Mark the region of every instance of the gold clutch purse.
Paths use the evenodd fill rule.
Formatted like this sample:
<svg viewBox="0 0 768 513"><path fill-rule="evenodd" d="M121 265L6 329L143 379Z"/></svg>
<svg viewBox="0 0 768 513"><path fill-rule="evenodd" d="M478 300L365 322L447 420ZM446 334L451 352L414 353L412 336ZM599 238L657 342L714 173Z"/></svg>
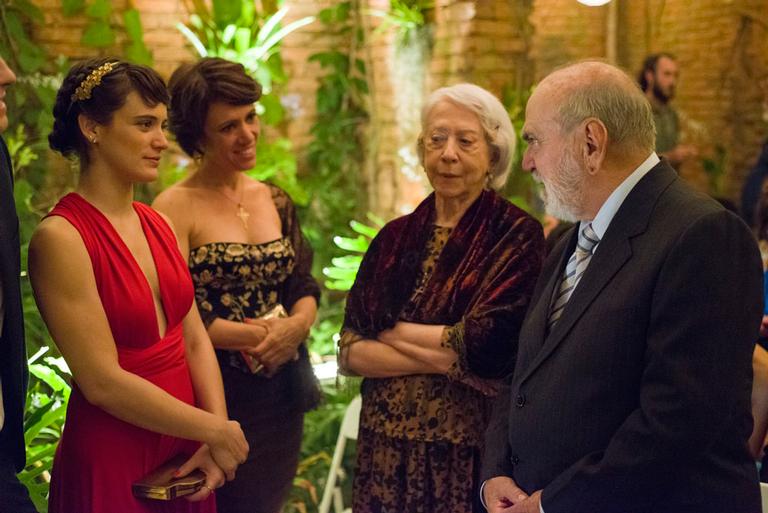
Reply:
<svg viewBox="0 0 768 513"><path fill-rule="evenodd" d="M176 471L187 459L184 455L177 455L160 466L139 480L132 484L132 492L135 497L139 498L169 501L187 495L193 494L202 488L205 482L206 475L198 469L183 477L174 479L173 475Z"/></svg>
<svg viewBox="0 0 768 513"><path fill-rule="evenodd" d="M264 365L251 355L245 351L241 351L241 355L246 365L250 370L252 374L258 374L264 369ZM278 304L256 319L265 320L275 318L283 318L288 317L288 313L281 303Z"/></svg>

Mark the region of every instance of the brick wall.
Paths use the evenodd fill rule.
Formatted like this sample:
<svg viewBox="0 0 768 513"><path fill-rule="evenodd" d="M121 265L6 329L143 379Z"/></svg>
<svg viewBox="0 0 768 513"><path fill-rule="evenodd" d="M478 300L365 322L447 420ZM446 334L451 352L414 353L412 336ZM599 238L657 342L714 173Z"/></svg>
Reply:
<svg viewBox="0 0 768 513"><path fill-rule="evenodd" d="M605 57L609 7L590 8L571 0L437 0L428 15L433 24L432 48L395 49L393 33L372 33L381 20L365 16L366 46L362 50L369 67L371 121L367 130L370 157L365 167L365 177L373 210L387 218L413 206L427 191L421 171L413 163L420 105L427 91L461 81L473 81L500 95L503 86L528 86L558 65L578 58ZM768 70L768 11L765 0L615 0L617 16L618 62L634 73L647 52L665 50L678 54L683 73L675 105L693 122L687 136L709 153L718 144L729 153L723 193L735 199L744 174L756 156L762 139L766 138L766 126L760 119L760 98L755 78ZM313 53L343 43L325 33L321 24L316 22L287 37L282 50L289 82L284 90L294 108L284 130L301 157L310 138L319 66L306 60ZM174 25L187 16L181 0L133 0L132 4L141 11L146 43L154 53L157 70L167 77L179 62L195 58ZM36 31L36 37L53 55L62 54L75 58L95 55L98 51L78 44L87 21L84 16L63 17L59 0L34 0L45 12L45 25ZM334 0L285 0L290 9L288 20L315 14ZM684 176L705 190L709 184L701 167L684 170ZM120 13L129 0L112 1L115 23L120 26ZM368 8L386 9L389 0L359 0ZM117 53L126 41L119 29L116 47L104 53ZM419 58L425 65L418 69Z"/></svg>
<svg viewBox="0 0 768 513"><path fill-rule="evenodd" d="M533 28L533 32L529 57L533 63L536 80L540 80L558 66L576 60L592 57L605 57L606 21L609 7L587 7L573 0L535 0L530 18Z"/></svg>
<svg viewBox="0 0 768 513"><path fill-rule="evenodd" d="M760 143L766 136L766 126L760 119L760 97L755 78L768 70L768 7L765 0L614 0L617 4L618 63L635 75L646 54L659 51L669 51L677 56L682 69L675 105L687 120L684 138L699 146L704 156L715 156L715 147L720 146L726 151L725 178L717 191L711 189L708 177L700 163L685 166L680 173L698 188L736 199L745 173L757 155ZM535 28L530 55L539 79L556 66L572 60L594 57L606 58L606 30L609 7L586 7L572 0L536 0L531 20Z"/></svg>
<svg viewBox="0 0 768 513"><path fill-rule="evenodd" d="M130 5L139 10L144 31L144 41L153 53L155 61L155 68L167 78L179 63L196 57L185 45L185 40L175 26L178 21L186 20L186 11L181 0L119 0L111 2L113 10L112 19L117 37L115 47L103 49L87 48L79 43L82 33L89 22L88 17L83 14L68 17L63 14L60 0L33 0L43 10L45 17L44 24L36 28L35 39L44 46L51 55L64 55L73 60L102 55L121 54L126 41L125 34L122 29L122 12Z"/></svg>

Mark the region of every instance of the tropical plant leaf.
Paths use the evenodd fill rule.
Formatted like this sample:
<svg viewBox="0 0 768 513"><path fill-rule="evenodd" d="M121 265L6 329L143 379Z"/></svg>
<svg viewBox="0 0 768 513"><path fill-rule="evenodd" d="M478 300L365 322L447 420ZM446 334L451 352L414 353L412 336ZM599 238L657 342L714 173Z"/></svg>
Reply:
<svg viewBox="0 0 768 513"><path fill-rule="evenodd" d="M125 51L127 59L132 62L149 66L153 66L153 54L145 44L143 37L143 29L139 11L135 9L129 9L124 12L124 24L127 35L130 42Z"/></svg>
<svg viewBox="0 0 768 513"><path fill-rule="evenodd" d="M256 45L262 46L266 40L270 37L280 22L288 12L288 7L283 7L275 13L267 18L260 30L258 32L256 38Z"/></svg>
<svg viewBox="0 0 768 513"><path fill-rule="evenodd" d="M63 392L67 393L70 389L70 388L66 381L53 369L47 365L35 364L29 365L29 372L57 392Z"/></svg>
<svg viewBox="0 0 768 513"><path fill-rule="evenodd" d="M108 22L101 20L96 20L87 27L86 28L81 38L81 43L85 45L100 48L112 46L115 41L115 34Z"/></svg>
<svg viewBox="0 0 768 513"><path fill-rule="evenodd" d="M231 42L238 28L236 24L228 24L221 33L221 42L225 45L229 45Z"/></svg>
<svg viewBox="0 0 768 513"><path fill-rule="evenodd" d="M123 18L125 31L128 37L133 40L142 40L143 36L143 30L139 11L136 9L128 9L124 11Z"/></svg>
<svg viewBox="0 0 768 513"><path fill-rule="evenodd" d="M355 238L351 238L339 236L333 237L333 242L340 248L344 250L364 253L368 250L369 242L364 236L359 236Z"/></svg>
<svg viewBox="0 0 768 513"><path fill-rule="evenodd" d="M251 45L251 37L252 33L250 29L245 27L238 27L235 33L234 40L234 47L235 51L241 54L247 52Z"/></svg>
<svg viewBox="0 0 768 513"><path fill-rule="evenodd" d="M275 126L284 120L285 111L276 94L271 93L262 96L259 100L259 102L264 108L264 114L262 114L261 119L264 123L271 126Z"/></svg>
<svg viewBox="0 0 768 513"><path fill-rule="evenodd" d="M332 262L333 266L340 268L347 269L353 269L357 270L362 262L362 256L358 255L347 255L343 256L337 257L332 258Z"/></svg>
<svg viewBox="0 0 768 513"><path fill-rule="evenodd" d="M85 7L85 0L62 0L62 11L65 16L72 16L82 11Z"/></svg>
<svg viewBox="0 0 768 513"><path fill-rule="evenodd" d="M213 20L218 27L223 27L229 24L234 23L240 18L244 1L232 0L212 0L212 10Z"/></svg>
<svg viewBox="0 0 768 513"><path fill-rule="evenodd" d="M98 19L98 20L107 21L112 11L112 7L111 3L107 0L94 0L91 4L87 6L86 10L86 14L90 17Z"/></svg>
<svg viewBox="0 0 768 513"><path fill-rule="evenodd" d="M44 15L40 8L31 2L27 0L16 0L11 4L22 13L23 13L26 18L33 21L33 22L38 23L44 19Z"/></svg>
<svg viewBox="0 0 768 513"><path fill-rule="evenodd" d="M207 50L200 39L186 26L180 22L176 24L176 27L195 49L198 53L200 57L205 57L209 54Z"/></svg>
<svg viewBox="0 0 768 513"><path fill-rule="evenodd" d="M260 45L259 46L259 52L257 52L258 58L264 58L272 48L274 46L284 39L287 35L296 30L313 22L315 18L310 16L311 17L305 17L294 21L279 30L273 34Z"/></svg>

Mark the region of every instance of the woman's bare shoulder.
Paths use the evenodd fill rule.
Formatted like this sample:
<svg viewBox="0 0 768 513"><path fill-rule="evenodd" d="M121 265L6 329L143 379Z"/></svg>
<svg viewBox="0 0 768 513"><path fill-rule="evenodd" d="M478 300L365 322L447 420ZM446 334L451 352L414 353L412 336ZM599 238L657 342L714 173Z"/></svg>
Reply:
<svg viewBox="0 0 768 513"><path fill-rule="evenodd" d="M29 243L29 262L30 274L50 272L55 276L61 273L70 274L72 269L80 269L91 265L89 256L82 238L77 229L68 221L64 218L59 216L51 216L44 219L35 230Z"/></svg>
<svg viewBox="0 0 768 513"><path fill-rule="evenodd" d="M182 207L186 204L188 208L188 202L193 200L201 194L201 190L190 183L189 179L184 179L159 193L154 200L152 204L153 207L159 209L167 208Z"/></svg>

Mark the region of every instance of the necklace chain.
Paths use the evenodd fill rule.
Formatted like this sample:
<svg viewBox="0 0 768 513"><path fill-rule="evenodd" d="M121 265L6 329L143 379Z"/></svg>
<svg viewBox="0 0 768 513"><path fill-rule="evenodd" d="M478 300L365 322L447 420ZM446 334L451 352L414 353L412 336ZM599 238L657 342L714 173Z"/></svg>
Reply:
<svg viewBox="0 0 768 513"><path fill-rule="evenodd" d="M221 190L217 188L211 188L220 194L232 203L236 204L237 208L237 212L235 215L239 218L243 225L243 227L246 231L248 228L248 219L251 214L244 208L243 203L245 189L245 185L246 184L242 183L240 194L240 199L236 200L232 198ZM239 182L244 182L241 176Z"/></svg>

